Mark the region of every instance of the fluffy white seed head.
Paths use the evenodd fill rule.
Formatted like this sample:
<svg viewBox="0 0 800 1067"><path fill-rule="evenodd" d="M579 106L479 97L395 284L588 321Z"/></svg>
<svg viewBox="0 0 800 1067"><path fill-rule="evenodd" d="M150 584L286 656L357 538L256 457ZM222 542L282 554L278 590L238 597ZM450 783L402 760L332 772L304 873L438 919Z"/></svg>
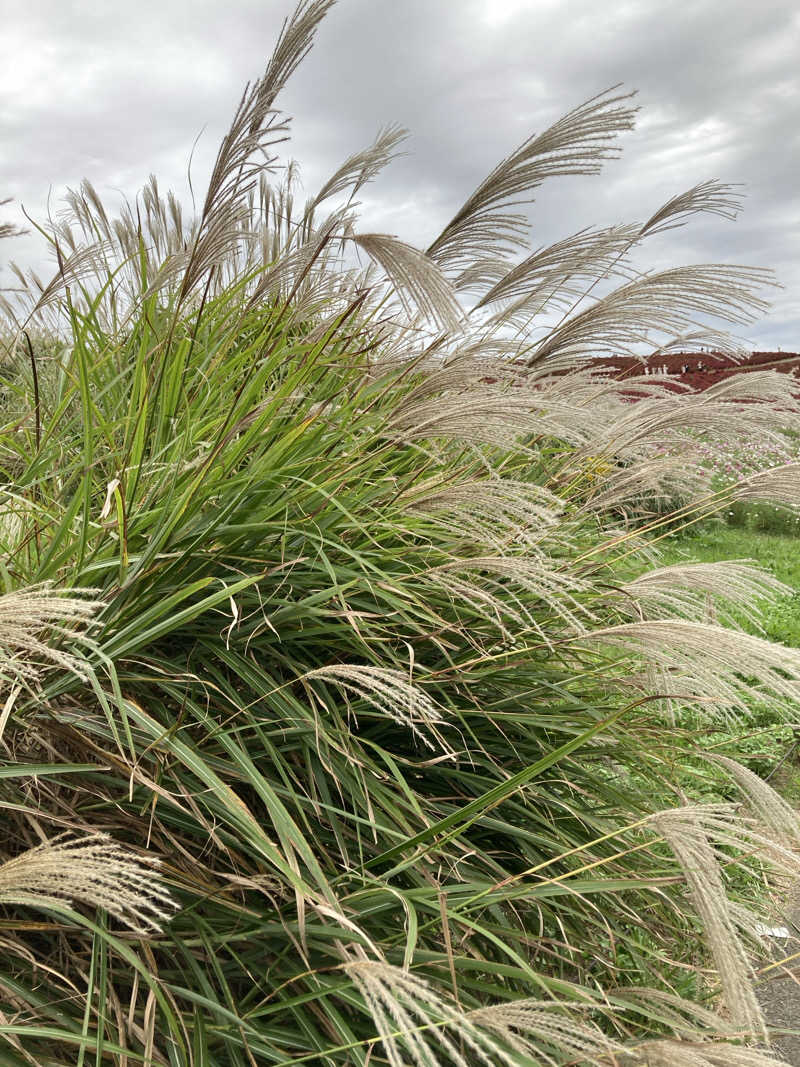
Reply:
<svg viewBox="0 0 800 1067"><path fill-rule="evenodd" d="M74 835L69 832L22 853L0 866L0 903L45 906L66 902L77 902L103 908L131 929L143 934L157 932L176 906L158 876L159 861L149 856L139 856L115 843L107 834Z"/></svg>

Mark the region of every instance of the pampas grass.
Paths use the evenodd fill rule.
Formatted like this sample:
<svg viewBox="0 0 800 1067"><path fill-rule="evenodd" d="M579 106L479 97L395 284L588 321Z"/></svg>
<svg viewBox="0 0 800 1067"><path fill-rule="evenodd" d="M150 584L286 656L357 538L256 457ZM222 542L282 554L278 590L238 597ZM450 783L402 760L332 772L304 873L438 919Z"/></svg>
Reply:
<svg viewBox="0 0 800 1067"><path fill-rule="evenodd" d="M128 927L144 935L160 931L162 923L169 918L174 908L173 900L160 881L157 858L138 856L114 843L108 835L95 833L86 835L63 834L0 864L0 902L7 905L57 907L61 901L78 902L105 909Z"/></svg>

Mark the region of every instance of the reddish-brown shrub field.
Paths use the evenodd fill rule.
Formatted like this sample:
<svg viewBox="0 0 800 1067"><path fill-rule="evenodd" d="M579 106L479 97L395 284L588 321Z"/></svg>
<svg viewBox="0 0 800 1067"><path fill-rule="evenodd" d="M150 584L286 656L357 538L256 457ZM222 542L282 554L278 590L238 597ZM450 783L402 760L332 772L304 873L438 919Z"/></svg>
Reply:
<svg viewBox="0 0 800 1067"><path fill-rule="evenodd" d="M768 352L754 352L744 358L719 352L686 352L666 354L648 358L645 366L653 373L662 373L676 379L676 391L679 383L694 390L704 390L737 373L758 370L775 370L800 376L800 353ZM607 367L612 375L617 378L641 374L643 369L642 361L634 357L618 356L597 359L592 365L597 368Z"/></svg>

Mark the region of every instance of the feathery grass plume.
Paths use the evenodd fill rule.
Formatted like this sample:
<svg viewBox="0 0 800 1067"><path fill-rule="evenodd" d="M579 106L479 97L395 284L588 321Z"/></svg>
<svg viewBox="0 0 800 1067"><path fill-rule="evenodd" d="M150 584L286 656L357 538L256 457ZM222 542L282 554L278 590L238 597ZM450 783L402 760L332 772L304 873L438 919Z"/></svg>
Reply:
<svg viewBox="0 0 800 1067"><path fill-rule="evenodd" d="M702 621L707 620L709 596L713 598L714 610L719 620L730 628L739 628L738 615L760 630L765 603L790 594L792 589L750 559L695 563L682 563L647 571L620 587L620 592L630 600L621 605L623 611L641 619L682 617Z"/></svg>
<svg viewBox="0 0 800 1067"><path fill-rule="evenodd" d="M457 391L451 390L417 403L400 402L381 430L386 437L409 443L439 437L482 445L489 445L502 450L525 449L520 438L537 434L561 439L575 446L586 444L590 436L588 427L593 417L591 412L581 411L578 418L575 408L567 403L557 404L551 401L545 406L533 390L525 391L511 387L487 384L482 387ZM533 456L533 449L527 450Z"/></svg>
<svg viewBox="0 0 800 1067"><path fill-rule="evenodd" d="M666 1027L673 1036L695 1040L700 1038L738 1036L737 1027L732 1021L724 1018L710 1008L663 989L631 986L606 990L607 995L614 1008L655 1019L659 1025Z"/></svg>
<svg viewBox="0 0 800 1067"><path fill-rule="evenodd" d="M228 131L223 138L214 163L190 256L182 282L180 297L187 295L216 263L224 259L241 237L244 206L243 201L256 184L259 173L274 166L278 158L270 153L277 143L286 139L289 125L274 108L275 101L288 79L311 48L319 24L334 4L336 0L300 0L291 18L286 20L264 75L254 83L246 86Z"/></svg>
<svg viewBox="0 0 800 1067"><path fill-rule="evenodd" d="M695 804L672 810L682 813L696 825L700 826L708 840L709 846L721 862L730 863L732 853L741 853L756 857L774 873L796 877L800 872L800 854L792 847L786 848L771 830L757 820L749 817L733 804ZM735 913L743 918L742 929L747 931L758 921L743 905L731 901L731 914Z"/></svg>
<svg viewBox="0 0 800 1067"><path fill-rule="evenodd" d="M596 617L574 597L588 590L590 585L574 574L557 571L547 559L512 556L482 556L459 558L431 569L424 574L425 581L437 584L468 600L473 596L477 607L484 603L491 607L498 622L505 616L516 626L533 629L544 638L545 634L535 616L544 604L570 631L585 633L585 622ZM488 583L489 590L482 590L478 582ZM516 596L510 591L515 587L521 592ZM503 625L504 637L511 637Z"/></svg>
<svg viewBox="0 0 800 1067"><path fill-rule="evenodd" d="M684 225L689 216L699 213L707 213L731 220L735 220L742 206L742 193L736 191L736 185L711 179L699 183L682 193L671 198L655 212L642 226L640 231L641 235L651 235Z"/></svg>
<svg viewBox="0 0 800 1067"><path fill-rule="evenodd" d="M794 462L758 472L745 478L732 488L731 495L733 500L758 500L794 509L800 508L800 463Z"/></svg>
<svg viewBox="0 0 800 1067"><path fill-rule="evenodd" d="M509 478L488 477L484 479L467 479L448 484L420 484L406 494L407 509L423 515L452 533L475 544L501 550L515 543L532 549L558 525L564 508L563 500L542 486Z"/></svg>
<svg viewBox="0 0 800 1067"><path fill-rule="evenodd" d="M599 282L618 275L633 281L633 273L626 255L645 237L684 225L690 216L700 213L708 213L731 219L735 218L741 198L730 185L712 180L699 184L667 201L642 225L619 226L599 231L585 231L543 250L544 256L553 263L550 276L537 281L539 253L512 269L508 277L516 284L524 279L535 284L527 291L522 290L512 305L497 312L492 321L523 327L528 319L551 307L562 307L569 315L591 294ZM502 279L481 303L485 303L500 296L506 282ZM574 280L584 281L584 287L575 287ZM525 262L535 269L525 270Z"/></svg>
<svg viewBox="0 0 800 1067"><path fill-rule="evenodd" d="M52 305L60 298L65 288L72 286L79 286L82 281L96 272L98 263L102 262L106 247L100 242L91 245L77 248L68 255L64 256L57 245L58 269L47 283L43 283L33 271L29 271L26 277L18 269L17 274L23 285L23 292L16 294L20 305L17 310L7 303L6 308L10 313L19 333L25 329L33 318Z"/></svg>
<svg viewBox="0 0 800 1067"><path fill-rule="evenodd" d="M672 695L680 693L684 699L719 708L733 707L746 714L748 710L747 701L770 694L794 706L800 697L800 652L742 632L732 631L720 626L680 619L660 619L640 621L591 631L585 639L619 650L626 655L642 658L652 667L662 672Z"/></svg>
<svg viewBox="0 0 800 1067"><path fill-rule="evenodd" d="M586 512L608 512L621 509L633 511L656 507L662 510L666 502L674 500L686 501L698 498L709 492L712 475L688 463L686 455L654 454L619 465L600 453L596 455L583 451L575 455L559 473L559 482L574 485L571 494Z"/></svg>
<svg viewBox="0 0 800 1067"><path fill-rule="evenodd" d="M315 210L321 202L330 197L349 190L349 199L353 198L363 186L374 179L386 165L398 155L397 149L408 135L408 131L398 124L391 124L380 130L372 145L349 156L324 184L311 200L306 210L306 215Z"/></svg>
<svg viewBox="0 0 800 1067"><path fill-rule="evenodd" d="M778 1055L767 1051L726 1042L698 1042L663 1039L645 1042L629 1052L629 1057L624 1062L626 1067L694 1067L786 1067L786 1062Z"/></svg>
<svg viewBox="0 0 800 1067"><path fill-rule="evenodd" d="M0 903L50 907L66 900L103 908L133 930L144 935L160 931L162 923L168 919L176 906L169 893L163 886L157 873L159 861L153 857L136 855L116 843L105 832L80 836L67 832L31 849L0 865Z"/></svg>
<svg viewBox="0 0 800 1067"><path fill-rule="evenodd" d="M0 239L24 235L27 231L12 223L0 223ZM4 206L14 201L13 198L7 197L0 200L0 206Z"/></svg>
<svg viewBox="0 0 800 1067"><path fill-rule="evenodd" d="M263 302L286 303L288 313L297 321L315 321L322 314L336 308L343 291L350 294L346 276L331 268L330 258L331 238L347 221L343 212L334 212L317 228L308 228L293 241L287 241L284 247L276 249L270 266L261 271L250 291L246 307L249 311Z"/></svg>
<svg viewBox="0 0 800 1067"><path fill-rule="evenodd" d="M434 260L418 249L390 235L372 233L352 235L354 243L382 268L392 284L393 292L399 297L407 314L412 316L414 307L438 329L445 331L455 331L459 329L463 313L453 290Z"/></svg>
<svg viewBox="0 0 800 1067"><path fill-rule="evenodd" d="M77 642L84 640L83 631L104 604L89 597L97 590L71 589L57 589L50 582L0 595L0 682L12 682L30 685L38 680L48 666L59 667L85 679L87 675L85 663L80 656L44 639L48 633Z"/></svg>
<svg viewBox="0 0 800 1067"><path fill-rule="evenodd" d="M599 412L595 411L587 425L595 431L585 448L593 453L608 453L624 458L637 458L641 453L641 447L657 440L663 446L677 430L681 436L677 443L685 453L694 444L685 431L709 432L723 436L728 432L759 431L777 442L785 443L785 430L800 430L800 405L792 394L792 379L788 376L770 372L764 375L754 374L754 381L748 386L717 388L713 391L694 392L645 397L633 405L629 401L627 381L618 382L616 394L607 390ZM782 423L776 423L775 405L780 404Z"/></svg>
<svg viewBox="0 0 800 1067"><path fill-rule="evenodd" d="M436 727L446 722L440 707L436 705L426 693L408 681L408 677L398 670L367 665L341 664L331 664L305 673L302 677L303 681L318 679L336 684L341 689L364 700L393 721L411 730L415 737L429 748L434 748L433 740L441 747L450 751Z"/></svg>
<svg viewBox="0 0 800 1067"><path fill-rule="evenodd" d="M508 212L508 207L531 202L531 192L549 178L570 175L592 175L600 172L603 162L619 154L615 141L619 134L632 129L636 109L629 102L633 94L617 94L611 89L578 106L542 133L530 137L493 169L427 249L428 254L444 269L460 271L489 256L504 256L523 246L528 226L524 215Z"/></svg>
<svg viewBox="0 0 800 1067"><path fill-rule="evenodd" d="M625 1054L625 1047L611 1038L591 1022L574 1018L581 1005L572 1002L561 1002L521 999L493 1005L471 1012L469 1018L472 1023L490 1031L514 1052L531 1060L555 1065L565 1062L579 1062L583 1064L604 1065L610 1062L618 1062L617 1057Z"/></svg>
<svg viewBox="0 0 800 1067"><path fill-rule="evenodd" d="M763 269L722 265L696 265L673 268L643 276L610 292L591 306L574 314L533 346L527 361L532 365L557 356L575 361L606 352L612 354L635 353L640 344L652 344L657 336L678 333L697 327L696 315L709 315L734 324L747 325L767 309L768 304L756 291L775 284L771 272Z"/></svg>
<svg viewBox="0 0 800 1067"><path fill-rule="evenodd" d="M405 1064L404 1051L420 1067L431 1067L444 1061L459 1067L496 1067L501 1063L513 1067L519 1063L519 1056L554 1065L564 1062L564 1058L604 1067L609 1058L622 1054L627 1050L589 1021L575 1018L575 1013L592 1005L524 998L464 1012L438 993L428 982L408 971L376 961L360 960L345 965L346 972L360 991L380 1033L384 1050L392 1066Z"/></svg>
<svg viewBox="0 0 800 1067"><path fill-rule="evenodd" d="M659 813L651 817L650 824L668 843L683 871L690 889L692 901L699 918L720 979L725 1004L735 1024L753 1035L761 1037L766 1035L766 1024L753 987L753 971L737 931L715 851L710 844L706 832L708 821L704 825L696 809L684 808Z"/></svg>
<svg viewBox="0 0 800 1067"><path fill-rule="evenodd" d="M756 817L784 848L791 849L800 847L800 814L763 779L737 761L726 756L708 752L704 758L723 767L729 774L746 798Z"/></svg>
<svg viewBox="0 0 800 1067"><path fill-rule="evenodd" d="M630 271L620 261L637 232L635 227L620 225L603 229L584 228L573 235L538 249L506 272L472 308L472 312L501 301L512 301L513 305L497 312L491 321L508 322L522 310L539 314L546 310L569 307L582 291L574 283L593 279L611 272L629 276ZM461 289L465 288L464 282L459 279ZM460 278L468 278L467 271Z"/></svg>

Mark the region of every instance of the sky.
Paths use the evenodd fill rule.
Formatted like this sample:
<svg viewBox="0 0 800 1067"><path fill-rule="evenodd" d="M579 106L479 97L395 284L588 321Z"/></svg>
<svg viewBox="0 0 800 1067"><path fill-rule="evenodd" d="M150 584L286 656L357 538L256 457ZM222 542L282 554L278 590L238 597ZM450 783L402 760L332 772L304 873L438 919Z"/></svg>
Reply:
<svg viewBox="0 0 800 1067"><path fill-rule="evenodd" d="M709 177L741 184L745 206L737 222L708 217L649 241L637 262L642 270L713 261L771 267L783 287L771 293L772 309L762 321L737 331L753 348L800 351L800 9L793 0L443 0L339 0L319 29L316 44L277 103L292 117L292 143L283 150L298 161L306 191L313 192L346 156L370 143L380 127L396 121L410 130L405 153L362 193L362 230L389 233L422 246L431 240L499 159L579 103L616 84L638 92L638 128L621 139L623 153L597 177L566 178L540 189L530 211L533 246L546 244L586 226L642 221L668 198ZM202 194L213 156L247 80L260 76L293 0L138 0L137 5L111 0L32 0L26 5L0 0L0 138L0 196L15 202L0 209L0 221L17 221L21 204L35 220L58 208L59 195L87 176L111 207L140 188L151 173L188 203L187 166L194 147L192 182ZM3 242L0 285L12 285L7 259L39 267L45 263L42 238L32 235Z"/></svg>

